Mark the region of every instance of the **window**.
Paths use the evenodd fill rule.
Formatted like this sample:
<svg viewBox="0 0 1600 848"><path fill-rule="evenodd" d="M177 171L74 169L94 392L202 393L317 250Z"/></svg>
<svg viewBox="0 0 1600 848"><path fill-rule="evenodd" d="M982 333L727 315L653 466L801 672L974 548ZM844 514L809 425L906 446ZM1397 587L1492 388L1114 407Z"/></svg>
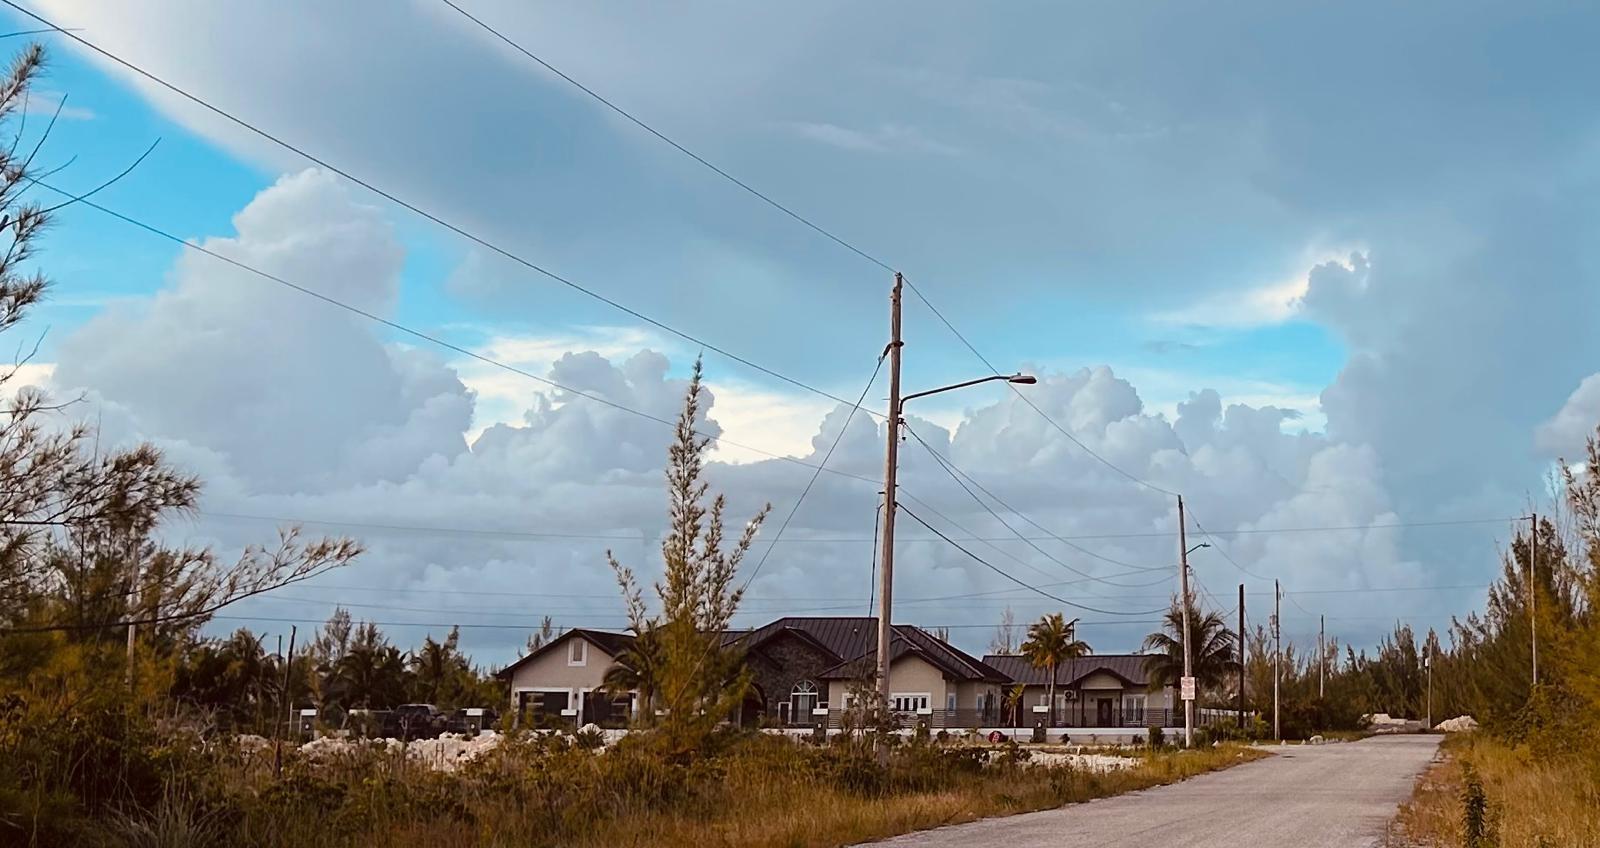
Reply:
<svg viewBox="0 0 1600 848"><path fill-rule="evenodd" d="M947 693L946 711L954 713L957 709L957 697L956 693Z"/></svg>
<svg viewBox="0 0 1600 848"><path fill-rule="evenodd" d="M800 680L795 683L791 693L789 722L800 724L806 724L814 721L813 712L817 707L819 699L818 690L816 684L809 680Z"/></svg>
<svg viewBox="0 0 1600 848"><path fill-rule="evenodd" d="M904 693L891 694L890 701L892 711L899 713L915 713L929 708L930 697L929 693L918 693L914 694Z"/></svg>
<svg viewBox="0 0 1600 848"><path fill-rule="evenodd" d="M1145 720L1146 695L1124 695L1123 700L1123 710L1126 721L1141 723Z"/></svg>
<svg viewBox="0 0 1600 848"><path fill-rule="evenodd" d="M569 653L568 666L582 666L586 665L587 643L582 637L575 637L569 643Z"/></svg>

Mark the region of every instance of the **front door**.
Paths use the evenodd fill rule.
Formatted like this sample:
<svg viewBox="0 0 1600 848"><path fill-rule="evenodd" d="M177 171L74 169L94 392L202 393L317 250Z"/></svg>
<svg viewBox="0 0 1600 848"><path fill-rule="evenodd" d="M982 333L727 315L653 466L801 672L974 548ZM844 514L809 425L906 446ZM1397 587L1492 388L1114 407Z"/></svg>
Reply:
<svg viewBox="0 0 1600 848"><path fill-rule="evenodd" d="M1110 698L1097 698L1097 726L1102 727L1109 727L1114 725L1114 699Z"/></svg>

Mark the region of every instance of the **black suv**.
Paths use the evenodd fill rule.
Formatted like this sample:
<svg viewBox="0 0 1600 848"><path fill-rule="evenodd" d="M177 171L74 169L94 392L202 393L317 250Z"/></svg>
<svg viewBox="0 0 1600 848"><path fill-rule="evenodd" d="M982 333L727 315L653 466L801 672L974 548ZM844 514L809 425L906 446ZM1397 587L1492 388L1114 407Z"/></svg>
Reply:
<svg viewBox="0 0 1600 848"><path fill-rule="evenodd" d="M470 711L466 708L457 710L448 717L447 732L469 735L475 735L482 730L493 730L498 726L499 718L498 712L492 708L484 708Z"/></svg>
<svg viewBox="0 0 1600 848"><path fill-rule="evenodd" d="M403 704L388 713L383 722L383 732L385 736L405 740L435 738L445 731L449 719L433 704Z"/></svg>

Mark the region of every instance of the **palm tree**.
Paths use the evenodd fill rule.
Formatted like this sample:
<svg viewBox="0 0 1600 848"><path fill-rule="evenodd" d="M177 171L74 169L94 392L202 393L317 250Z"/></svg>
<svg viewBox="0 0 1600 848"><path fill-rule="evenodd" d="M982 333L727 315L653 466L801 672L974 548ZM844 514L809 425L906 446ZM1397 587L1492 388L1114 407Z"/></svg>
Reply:
<svg viewBox="0 0 1600 848"><path fill-rule="evenodd" d="M1196 606L1192 594L1188 599L1192 653L1192 669L1198 689L1218 687L1239 668L1236 649L1236 635L1226 627L1224 619L1218 611L1201 612ZM1145 667L1152 689L1158 689L1178 681L1183 675L1183 613L1176 598L1164 616L1163 630L1148 635L1143 642L1144 651L1150 652L1145 661Z"/></svg>
<svg viewBox="0 0 1600 848"><path fill-rule="evenodd" d="M633 691L637 693L639 718L642 722L649 723L654 717L654 697L658 687L662 648L658 628L651 622L634 629L634 641L616 657L616 661L604 674L602 688L613 696Z"/></svg>
<svg viewBox="0 0 1600 848"><path fill-rule="evenodd" d="M1018 730L1021 723L1021 708L1026 690L1025 684L1017 683L1004 693L1007 710L1013 720L1013 729Z"/></svg>
<svg viewBox="0 0 1600 848"><path fill-rule="evenodd" d="M1075 638L1076 619L1070 622L1064 620L1063 614L1056 613L1040 617L1039 621L1029 626L1027 638L1020 647L1021 654L1036 668L1048 669L1049 677L1047 685L1050 722L1054 723L1055 692L1058 669L1063 662L1083 656L1091 652L1089 644Z"/></svg>

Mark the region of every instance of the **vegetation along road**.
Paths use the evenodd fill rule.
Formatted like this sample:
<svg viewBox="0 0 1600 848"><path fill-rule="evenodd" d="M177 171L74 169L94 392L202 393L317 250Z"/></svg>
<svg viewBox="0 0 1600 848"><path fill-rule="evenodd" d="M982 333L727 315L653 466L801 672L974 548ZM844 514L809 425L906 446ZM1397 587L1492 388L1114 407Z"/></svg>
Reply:
<svg viewBox="0 0 1600 848"><path fill-rule="evenodd" d="M984 820L895 838L878 845L952 846L1004 845L1010 848L1075 845L1117 848L1121 846L1182 845L1186 848L1231 848L1279 845L1301 848L1345 848L1378 844L1398 805L1409 797L1415 778L1434 758L1438 736L1381 736L1354 743L1272 748L1278 756L1162 787L1054 810Z"/></svg>

